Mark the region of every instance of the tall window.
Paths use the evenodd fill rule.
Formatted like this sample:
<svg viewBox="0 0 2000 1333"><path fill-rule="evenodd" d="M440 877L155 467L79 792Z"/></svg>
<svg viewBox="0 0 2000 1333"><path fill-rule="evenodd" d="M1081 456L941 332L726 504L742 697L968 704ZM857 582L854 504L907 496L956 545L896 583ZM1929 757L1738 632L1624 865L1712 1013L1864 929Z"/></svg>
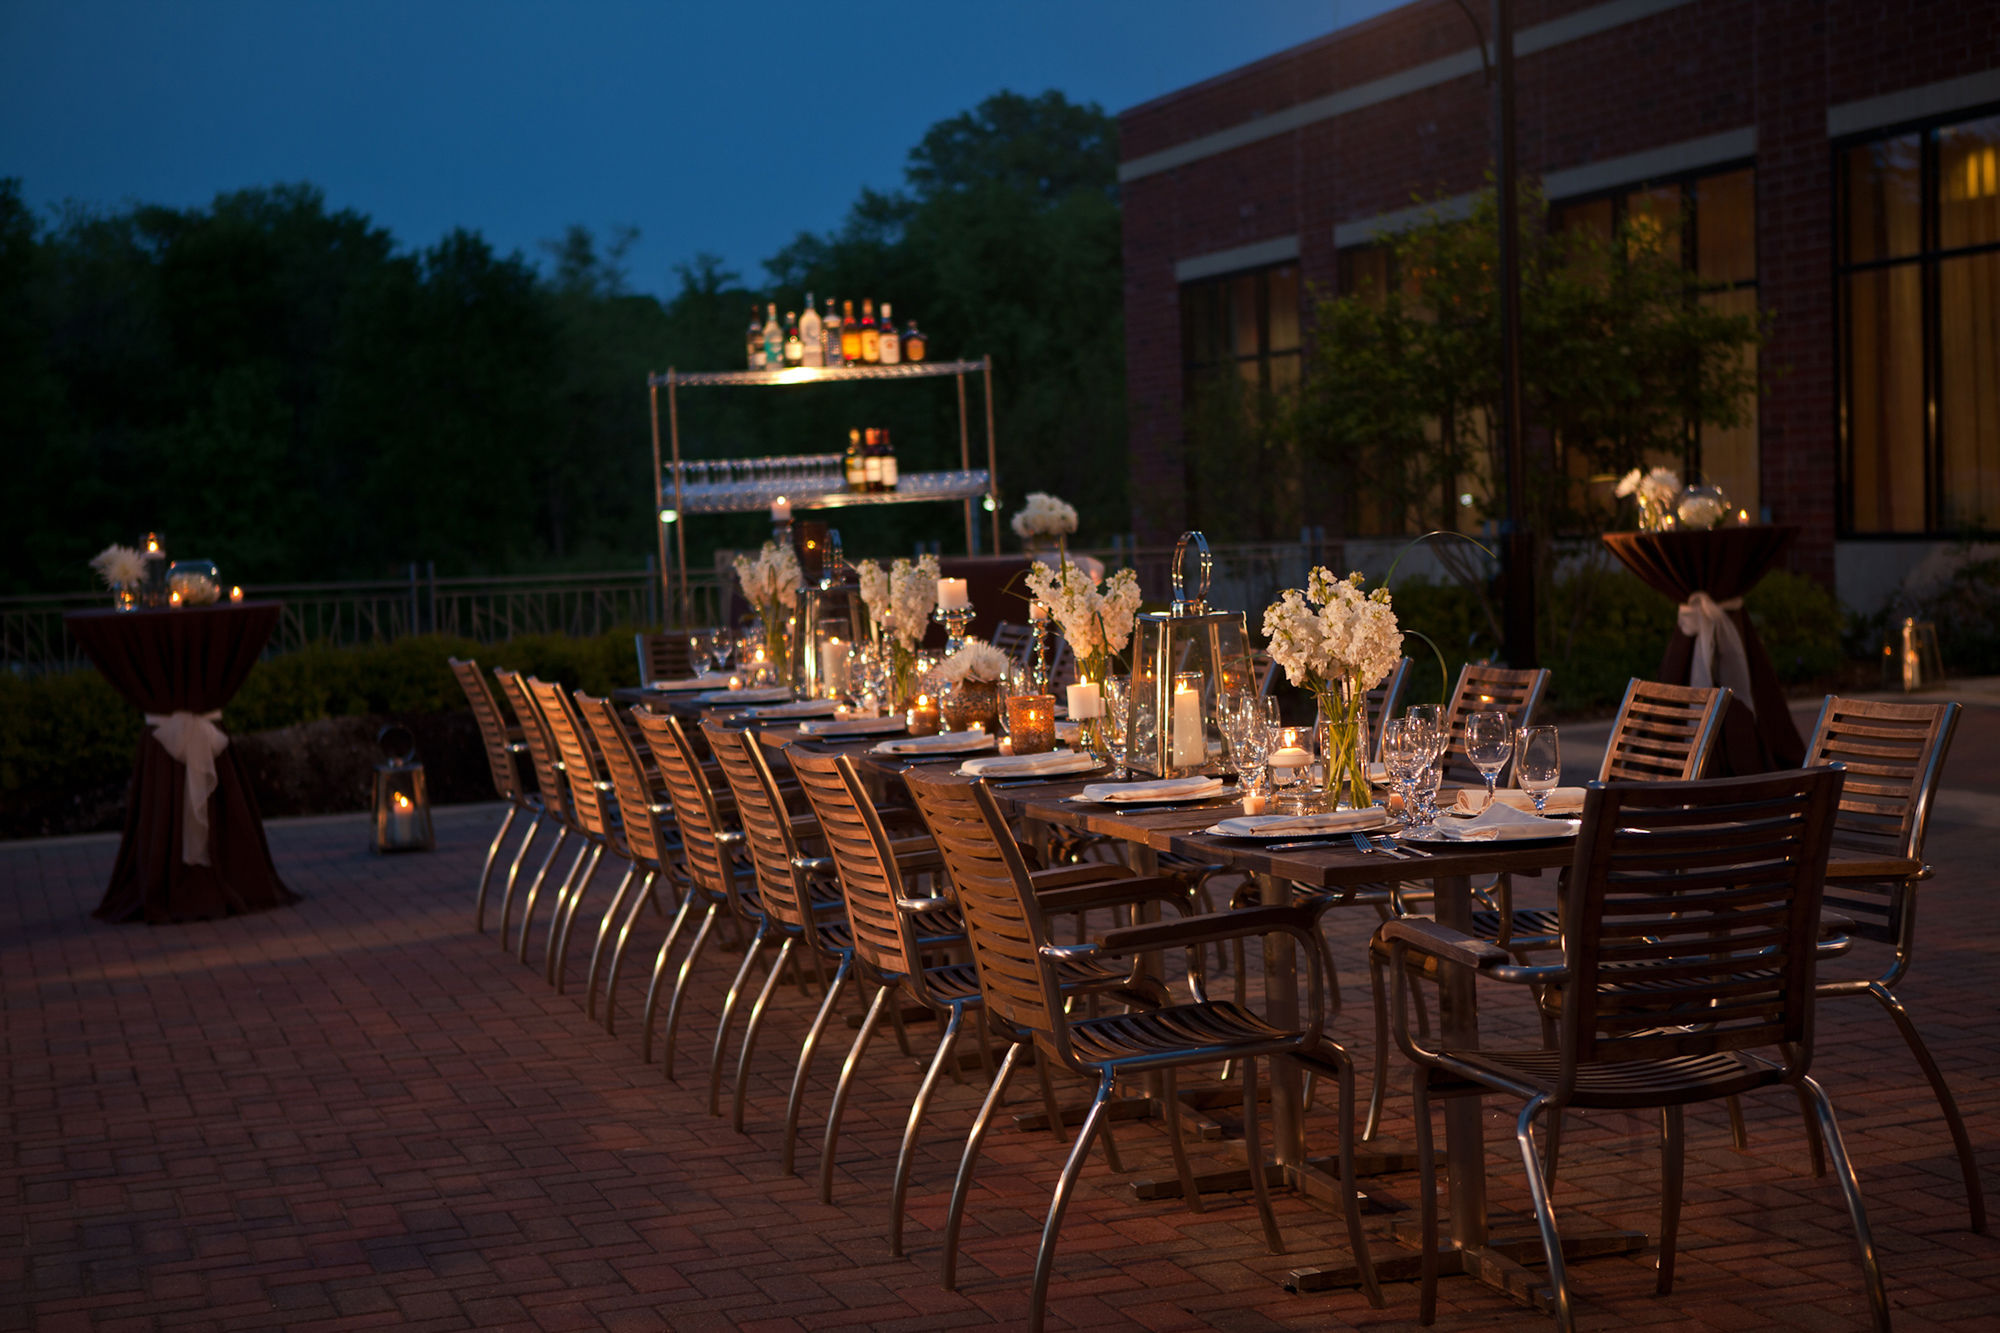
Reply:
<svg viewBox="0 0 2000 1333"><path fill-rule="evenodd" d="M1219 372L1233 369L1247 389L1286 390L1298 384L1301 364L1299 274L1293 263L1185 283L1180 287L1184 381L1191 396Z"/></svg>
<svg viewBox="0 0 2000 1333"><path fill-rule="evenodd" d="M1610 238L1622 223L1642 235L1648 227L1663 235L1677 227L1684 263L1715 288L1698 299L1729 315L1754 315L1757 309L1756 231L1754 169L1743 167L1639 187L1551 208L1551 222L1557 229L1586 228ZM1663 460L1687 476L1722 487L1734 505L1756 512L1760 504L1758 433L1754 401L1747 422L1736 428L1690 427L1682 458ZM1755 371L1755 348L1743 352L1749 369Z"/></svg>
<svg viewBox="0 0 2000 1333"><path fill-rule="evenodd" d="M2000 531L2000 115L1986 115L1844 146L1839 152L1842 476L1847 531L1858 533L1963 533Z"/></svg>

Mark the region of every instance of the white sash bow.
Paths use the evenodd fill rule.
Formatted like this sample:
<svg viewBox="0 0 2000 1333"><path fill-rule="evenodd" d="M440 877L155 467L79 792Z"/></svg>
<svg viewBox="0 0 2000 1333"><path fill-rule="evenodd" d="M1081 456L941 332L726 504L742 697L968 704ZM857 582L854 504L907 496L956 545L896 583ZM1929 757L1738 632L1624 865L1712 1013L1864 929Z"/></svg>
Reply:
<svg viewBox="0 0 2000 1333"><path fill-rule="evenodd" d="M222 716L218 710L199 714L189 711L177 711L170 714L147 714L144 721L154 729L154 737L171 758L185 766L182 862L192 865L209 865L209 801L217 785L215 759L228 743L227 734L213 724Z"/></svg>
<svg viewBox="0 0 2000 1333"><path fill-rule="evenodd" d="M1728 613L1742 608L1741 597L1718 603L1703 591L1696 591L1677 609L1679 631L1695 639L1690 684L1697 688L1712 688L1718 681L1729 688L1734 696L1754 712L1749 666L1741 634Z"/></svg>

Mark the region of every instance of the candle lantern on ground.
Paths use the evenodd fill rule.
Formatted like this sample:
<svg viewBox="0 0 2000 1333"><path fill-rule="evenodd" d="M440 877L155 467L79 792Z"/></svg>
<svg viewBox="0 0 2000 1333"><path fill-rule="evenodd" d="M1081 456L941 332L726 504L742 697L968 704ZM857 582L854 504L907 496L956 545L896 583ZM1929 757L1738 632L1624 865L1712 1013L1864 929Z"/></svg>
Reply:
<svg viewBox="0 0 2000 1333"><path fill-rule="evenodd" d="M435 839L423 765L415 760L414 738L407 728L391 724L378 733L378 743L384 758L374 769L372 809L372 845L379 853L434 849Z"/></svg>
<svg viewBox="0 0 2000 1333"><path fill-rule="evenodd" d="M1131 739L1129 763L1133 768L1162 777L1225 772L1226 749L1218 720L1218 701L1252 685L1247 623L1243 612L1212 611L1206 602L1213 561L1201 532L1187 532L1177 542L1172 570L1173 600L1167 613L1145 612L1136 617L1126 734ZM1195 562L1192 572L1187 567L1191 554Z"/></svg>

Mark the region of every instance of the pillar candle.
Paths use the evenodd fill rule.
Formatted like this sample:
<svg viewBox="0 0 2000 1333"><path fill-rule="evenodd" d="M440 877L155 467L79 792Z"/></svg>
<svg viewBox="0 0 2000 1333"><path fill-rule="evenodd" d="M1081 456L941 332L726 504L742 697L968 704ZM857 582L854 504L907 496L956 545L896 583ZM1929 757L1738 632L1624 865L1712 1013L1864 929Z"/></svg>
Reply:
<svg viewBox="0 0 2000 1333"><path fill-rule="evenodd" d="M849 646L837 637L831 637L822 646L822 662L825 693L830 697L838 697L846 694L849 684Z"/></svg>
<svg viewBox="0 0 2000 1333"><path fill-rule="evenodd" d="M779 496L771 503L769 511L771 520L775 523L785 523L791 521L791 504L788 498L784 496Z"/></svg>
<svg viewBox="0 0 2000 1333"><path fill-rule="evenodd" d="M1195 690L1179 685L1174 694L1172 717L1173 734L1172 761L1176 768L1199 768L1207 761L1207 750L1202 720L1200 694Z"/></svg>
<svg viewBox="0 0 2000 1333"><path fill-rule="evenodd" d="M1067 712L1072 720L1088 720L1102 715L1102 701L1100 688L1096 683L1086 682L1067 686Z"/></svg>
<svg viewBox="0 0 2000 1333"><path fill-rule="evenodd" d="M941 610L954 610L966 608L970 605L967 580L963 578L939 578L938 583L937 602Z"/></svg>
<svg viewBox="0 0 2000 1333"><path fill-rule="evenodd" d="M1043 602L1038 600L1031 602L1030 611L1031 621L1038 622L1048 620L1050 613L1049 607Z"/></svg>

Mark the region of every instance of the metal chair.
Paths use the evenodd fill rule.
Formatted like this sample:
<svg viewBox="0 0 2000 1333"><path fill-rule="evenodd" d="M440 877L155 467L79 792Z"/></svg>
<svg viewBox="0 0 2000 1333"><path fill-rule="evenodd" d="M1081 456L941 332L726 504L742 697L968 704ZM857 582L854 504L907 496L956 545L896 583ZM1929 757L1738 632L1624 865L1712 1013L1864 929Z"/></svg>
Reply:
<svg viewBox="0 0 2000 1333"><path fill-rule="evenodd" d="M1661 1112L1662 1198L1658 1292L1672 1290L1683 1164L1683 1106L1788 1084L1811 1106L1836 1169L1861 1249L1875 1325L1888 1328L1888 1307L1862 1199L1829 1100L1807 1073L1811 1061L1821 890L1844 775L1837 767L1705 782L1655 782L1593 786L1587 797L1576 852L1565 883L1561 962L1524 966L1498 945L1417 918L1396 919L1380 928L1398 976L1416 956L1474 968L1481 979L1553 988L1560 996L1556 1047L1459 1049L1427 1044L1410 1032L1403 986L1394 991L1397 1036L1414 1069L1423 1246L1421 1320L1435 1318L1438 1228L1429 1105L1434 1098L1499 1094L1521 1098L1516 1136L1546 1255L1558 1329L1573 1328L1571 1301L1551 1198L1554 1164L1543 1165L1533 1139L1535 1119L1570 1108L1657 1109Z"/></svg>
<svg viewBox="0 0 2000 1333"><path fill-rule="evenodd" d="M526 811L531 817L509 869L507 880L509 891L544 819L544 810L538 793L529 790L523 781L517 758L527 753L526 743L513 740L477 662L453 657L447 660L470 705L481 737L496 795L509 806L491 843L484 862L475 901L475 929L482 933L491 878L501 848L518 815Z"/></svg>
<svg viewBox="0 0 2000 1333"><path fill-rule="evenodd" d="M521 725L545 815L556 823L557 832L524 895L518 953L525 962L528 933L535 905L552 864L570 839L581 834L572 810L561 759L527 683L517 672L498 668L493 673ZM511 876L502 900L498 935L502 950L510 949L506 933L516 884ZM581 861L585 849L580 849L571 871Z"/></svg>
<svg viewBox="0 0 2000 1333"><path fill-rule="evenodd" d="M650 685L655 681L686 678L698 673L693 662L689 634L684 632L642 633L634 634L641 686Z"/></svg>
<svg viewBox="0 0 2000 1333"><path fill-rule="evenodd" d="M608 937L615 921L620 922L615 955L621 953L641 909L648 904L659 910L655 889L664 877L677 910L681 900L669 867L679 848L671 815L672 805L657 799L647 780L645 764L610 700L575 692L576 707L595 738L618 803L620 817L616 850L630 865L599 925L586 977L586 1014L595 1018L596 989ZM609 976L605 994L607 1031L613 1028L612 1012L615 1008L616 971ZM636 879L639 891L625 907Z"/></svg>
<svg viewBox="0 0 2000 1333"><path fill-rule="evenodd" d="M559 886L545 943L544 974L559 994L564 992L568 941L577 914L607 850L625 857L611 783L599 775L597 763L586 741L584 728L559 682L545 682L532 677L526 682L560 758L568 792L570 813L586 846L580 849L578 862ZM528 920L524 915L521 955L525 962Z"/></svg>
<svg viewBox="0 0 2000 1333"><path fill-rule="evenodd" d="M1229 1062L1240 1072L1244 1095L1246 1163L1268 1243L1274 1253L1284 1248L1270 1204L1258 1131L1257 1058L1287 1058L1337 1078L1340 1089L1342 1191L1351 1246L1373 1303L1381 1302L1360 1221L1352 1164L1352 1066L1344 1050L1323 1034L1324 964L1315 911L1299 906L1270 906L1111 930L1097 944L1053 945L1027 866L989 789L981 782L912 772L905 777L942 853L966 919L987 1007L998 1020L1032 1035L1037 1056L1097 1080L1097 1091L1055 1189L1038 1253L1029 1312L1030 1330L1041 1329L1056 1243L1070 1197L1093 1142L1104 1129L1115 1081L1122 1075L1158 1073L1170 1102L1176 1069ZM1202 1000L1102 1018L1071 1018L1063 997L1059 963L1101 960L1178 947L1195 953L1217 941L1276 933L1293 936L1307 963L1309 1001L1300 1027L1278 1027L1232 1002ZM947 1252L954 1253L967 1176L1023 1046L1010 1047L969 1138L948 1222ZM1170 1139L1184 1186L1192 1181L1176 1117L1169 1117Z"/></svg>
<svg viewBox="0 0 2000 1333"><path fill-rule="evenodd" d="M1891 965L1877 977L1820 980L1816 991L1821 998L1871 995L1891 1017L1925 1075L1949 1127L1964 1179L1972 1230L1983 1234L1987 1227L1983 1194L1972 1143L1950 1088L1895 990L1913 963L1917 886L1934 873L1923 857L1928 822L1961 705L1861 701L1827 697L1807 751L1807 764L1845 764L1847 776L1833 835L1836 858L1829 864L1826 881L1826 905L1844 918L1841 928L1845 934L1892 947ZM1816 1144L1814 1158L1816 1175L1825 1168Z"/></svg>

